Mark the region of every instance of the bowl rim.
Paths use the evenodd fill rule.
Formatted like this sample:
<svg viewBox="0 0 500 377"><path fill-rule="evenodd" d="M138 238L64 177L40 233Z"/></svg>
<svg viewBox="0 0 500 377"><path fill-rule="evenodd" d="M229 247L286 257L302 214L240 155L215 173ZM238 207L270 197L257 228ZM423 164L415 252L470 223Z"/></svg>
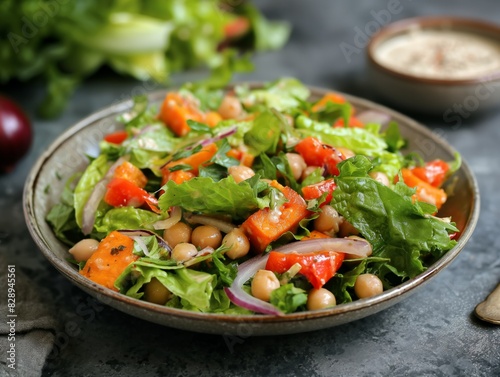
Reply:
<svg viewBox="0 0 500 377"><path fill-rule="evenodd" d="M132 298L104 287L80 275L73 265L59 258L50 248L37 224L35 213L37 209L35 201L35 187L43 166L50 157L73 135L104 117L118 114L131 108L133 104L133 99L127 99L96 111L71 126L55 139L39 157L27 176L23 191L23 211L28 230L39 249L49 262L71 282L106 304L128 313L120 308L130 305L148 315L150 321L156 322L152 316L156 315L199 322L214 321L228 326L241 325L255 326L319 320L345 316L371 307L373 311L356 319L373 314L401 300L404 294L410 294L427 282L455 259L472 235L479 217L480 203L480 196L478 183L466 161L462 161L462 167L466 180L471 184L473 199L466 229L462 232L457 244L426 270L417 276L374 297L361 299L326 309L288 314L283 316L263 315L234 315L214 313L202 313L163 306ZM404 122L405 126L413 129L430 138L451 155L457 151L443 139L420 123L401 113L366 99L336 91L357 106L383 111L398 123ZM175 88L170 88L147 93L149 102L158 101ZM252 88L260 87L267 82L237 82L225 87L229 90L237 85L247 85ZM332 89L306 85L312 95L322 95ZM281 331L275 331L258 333L255 335L284 334L302 332L311 330ZM221 334L221 331L192 331ZM337 324L319 326L315 329L331 327ZM172 327L190 329L183 326L179 327L172 324ZM338 324L352 321L348 319Z"/></svg>
<svg viewBox="0 0 500 377"><path fill-rule="evenodd" d="M495 23L479 19L453 16L423 16L419 17L408 18L393 22L383 27L371 37L366 49L366 53L369 63L378 69L393 76L417 83L431 85L454 86L462 86L500 80L500 69L490 73L480 75L474 78L462 79L444 79L427 77L408 74L388 67L377 60L375 56L376 50L380 44L394 37L405 33L416 27L422 29L438 29L446 27L451 30L462 31L464 30L474 34L483 35L497 35L500 39L500 25Z"/></svg>

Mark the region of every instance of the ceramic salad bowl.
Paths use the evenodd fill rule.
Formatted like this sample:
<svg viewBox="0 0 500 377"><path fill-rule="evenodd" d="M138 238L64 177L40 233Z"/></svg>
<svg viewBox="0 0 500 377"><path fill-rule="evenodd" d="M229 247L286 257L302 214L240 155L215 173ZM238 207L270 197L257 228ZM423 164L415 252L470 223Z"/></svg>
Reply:
<svg viewBox="0 0 500 377"><path fill-rule="evenodd" d="M50 208L58 202L65 184L65 179L55 179L56 175L67 179L76 172L83 171L88 164L88 156L96 156L99 151L99 143L104 136L123 127L116 119L118 115L132 108L134 101L128 100L103 109L83 119L59 136L41 156L33 167L26 182L24 192L24 210L27 226L38 247L51 264L72 283L105 304L131 315L162 325L196 332L218 334L273 335L306 332L335 326L354 321L381 311L409 297L450 264L464 247L472 234L479 216L479 195L477 182L465 161L448 184L453 186L453 193L438 213L442 217L451 216L461 232L454 247L421 274L376 296L338 305L327 309L299 312L282 316L264 315L232 315L201 313L158 305L126 296L97 284L79 274L75 266L67 262L69 248L59 241L45 219ZM409 140L405 152L417 152L426 160L436 159L453 160L456 151L442 139L420 124L401 114L369 101L348 95L343 96L359 111L371 110L386 114L399 125L402 136ZM148 94L150 104L160 104L166 95L165 90ZM319 98L326 93L325 89L309 88L313 98Z"/></svg>

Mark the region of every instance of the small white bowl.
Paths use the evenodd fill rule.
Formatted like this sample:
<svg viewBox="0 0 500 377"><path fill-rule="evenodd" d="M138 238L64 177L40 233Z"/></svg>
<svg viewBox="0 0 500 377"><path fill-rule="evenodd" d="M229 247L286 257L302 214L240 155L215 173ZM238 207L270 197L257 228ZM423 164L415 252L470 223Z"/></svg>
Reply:
<svg viewBox="0 0 500 377"><path fill-rule="evenodd" d="M446 122L456 122L461 118L468 118L472 113L500 107L500 26L478 20L450 17L422 17L402 20L386 26L373 36L367 48L369 76L370 82L380 99L397 108L418 113L441 115ZM447 38L456 38L455 45L447 42ZM431 34L441 41L429 42ZM485 59L477 59L484 52ZM432 59L436 59L436 65L432 66ZM391 58L386 58L392 53Z"/></svg>

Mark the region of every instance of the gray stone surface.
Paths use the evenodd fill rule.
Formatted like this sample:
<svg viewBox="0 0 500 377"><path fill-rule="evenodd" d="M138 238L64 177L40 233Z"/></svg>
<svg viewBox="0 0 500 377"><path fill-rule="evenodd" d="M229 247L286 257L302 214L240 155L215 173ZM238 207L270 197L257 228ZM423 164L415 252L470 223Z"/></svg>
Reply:
<svg viewBox="0 0 500 377"><path fill-rule="evenodd" d="M474 235L456 260L422 289L406 300L389 309L359 321L322 331L288 336L250 338L245 335L229 337L198 334L163 327L137 319L97 303L61 276L40 254L31 239L24 223L21 198L24 181L37 156L65 129L84 116L138 91L143 84L104 72L80 87L63 115L58 119L47 121L34 118L35 140L30 152L12 174L0 176L0 248L16 266L32 278L33 283L47 290L46 302L55 306L60 329L57 334L56 349L45 365L43 375L48 376L286 376L500 376L500 328L479 322L472 314L474 308L500 281L499 239L500 213L498 193L500 150L500 110L484 114L474 113L455 126L440 119L410 114L450 142L470 165L478 180L482 197L480 218ZM291 20L293 26L292 40L282 51L259 54L254 58L256 69L252 74L237 77L242 80L268 80L283 76L295 76L308 84L332 88L375 100L365 76L364 50L346 59L339 46L341 42L353 43L357 27L362 29L371 21L376 21L376 13L388 8L388 1L277 0L270 2L261 1L256 2L269 17ZM500 7L497 0L459 1L422 1L400 0L399 13L390 15L390 21L419 15L452 14L499 22ZM42 94L39 85L27 84L0 87L1 91L18 100L33 117L35 107ZM199 73L191 73L175 77L178 83L196 77Z"/></svg>

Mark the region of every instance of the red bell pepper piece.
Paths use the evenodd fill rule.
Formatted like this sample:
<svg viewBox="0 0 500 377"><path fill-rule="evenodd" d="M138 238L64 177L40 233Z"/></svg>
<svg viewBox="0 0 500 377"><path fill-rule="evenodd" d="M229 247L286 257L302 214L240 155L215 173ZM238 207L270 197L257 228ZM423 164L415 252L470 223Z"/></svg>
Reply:
<svg viewBox="0 0 500 377"><path fill-rule="evenodd" d="M295 149L304 159L308 166L314 166L325 167L326 171L331 175L338 175L339 171L336 165L345 159L340 151L333 147L322 143L317 138L311 137L307 137L299 142L295 147Z"/></svg>
<svg viewBox="0 0 500 377"><path fill-rule="evenodd" d="M108 184L106 193L103 200L110 205L116 207L127 206L140 207L146 203L154 203L149 193L132 182L126 179L120 178L113 178Z"/></svg>
<svg viewBox="0 0 500 377"><path fill-rule="evenodd" d="M118 131L108 134L104 137L104 140L110 143L117 144L122 144L128 137L128 135L126 131L122 130L123 131Z"/></svg>
<svg viewBox="0 0 500 377"><path fill-rule="evenodd" d="M270 185L279 189L288 200L281 207L276 210L272 210L269 208L262 209L254 213L241 225L241 229L244 231L255 251L259 252L263 252L267 246L288 231L293 231L302 219L310 214L305 201L299 194L289 187L280 185L278 182L274 181Z"/></svg>
<svg viewBox="0 0 500 377"><path fill-rule="evenodd" d="M434 186L416 176L410 169L404 168L400 170L404 182L408 187L416 188L416 192L414 196L417 200L431 204L435 205L438 209L445 203L447 199L447 195L444 190ZM399 179L396 177L396 181Z"/></svg>
<svg viewBox="0 0 500 377"><path fill-rule="evenodd" d="M137 167L128 161L124 161L123 163L116 168L112 178L122 178L132 182L137 186L141 188L145 187L147 183L147 178L141 170Z"/></svg>
<svg viewBox="0 0 500 377"><path fill-rule="evenodd" d="M195 153L191 155L177 160L168 162L167 164L161 167L163 177L162 180L162 184L165 184L169 179L171 173L173 173L169 170L177 165L189 165L191 168L188 172L192 173L193 177L198 175L199 171L199 168L209 163L210 159L215 155L218 149L217 145L214 142L203 147L200 151Z"/></svg>
<svg viewBox="0 0 500 377"><path fill-rule="evenodd" d="M328 193L325 199L324 204L329 204L333 196L333 191L335 190L336 186L335 182L333 178L327 179L318 183L309 185L302 188L302 192L304 199L309 200L320 198L324 193Z"/></svg>
<svg viewBox="0 0 500 377"><path fill-rule="evenodd" d="M312 110L313 112L317 112L321 110L326 107L329 102L333 103L334 104L342 104L346 102L345 98L341 95L337 93L331 92L329 92L324 95L318 102L313 105Z"/></svg>
<svg viewBox="0 0 500 377"><path fill-rule="evenodd" d="M427 162L423 167L416 167L411 169L414 175L426 182L435 187L440 187L443 183L445 179L450 168L447 162L438 159L431 161Z"/></svg>
<svg viewBox="0 0 500 377"><path fill-rule="evenodd" d="M351 116L347 127L354 128L364 128L364 123L354 116ZM339 118L338 120L334 122L333 127L340 128L346 127L345 123L343 118Z"/></svg>
<svg viewBox="0 0 500 377"><path fill-rule="evenodd" d="M269 257L265 268L276 273L283 273L289 270L293 265L298 263L301 267L299 273L306 277L308 281L312 284L314 288L319 289L334 276L344 260L344 253L329 251L325 251L306 253L290 253L286 254L273 251L269 253Z"/></svg>

